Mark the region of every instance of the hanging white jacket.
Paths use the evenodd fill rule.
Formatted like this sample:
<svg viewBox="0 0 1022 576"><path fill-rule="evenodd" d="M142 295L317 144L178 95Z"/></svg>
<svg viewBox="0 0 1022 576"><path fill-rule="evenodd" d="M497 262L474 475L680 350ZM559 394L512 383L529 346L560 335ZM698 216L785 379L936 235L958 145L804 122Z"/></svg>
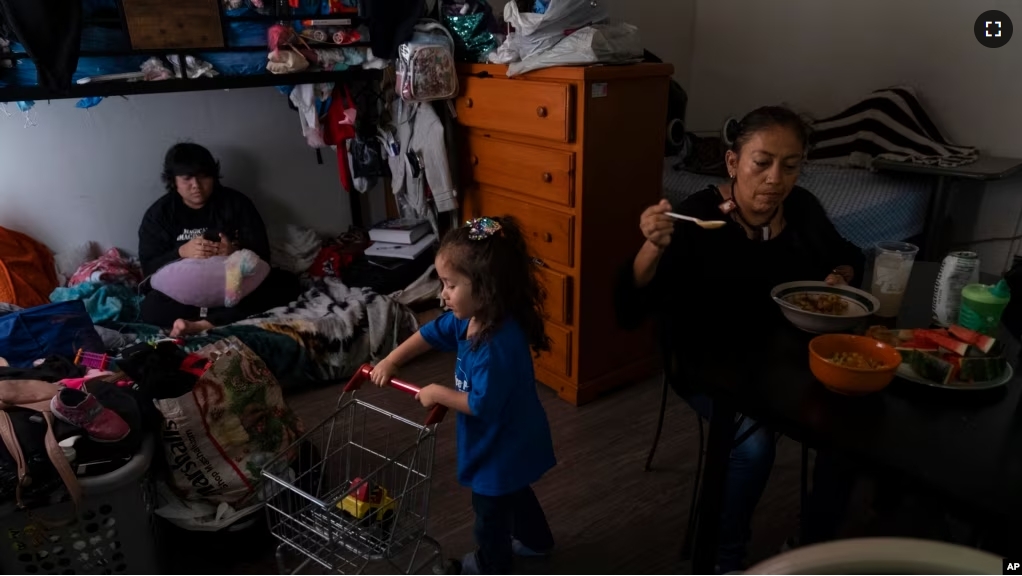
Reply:
<svg viewBox="0 0 1022 576"><path fill-rule="evenodd" d="M430 103L406 102L396 97L392 104L392 115L396 128L396 136L400 149L396 156L389 156L389 163L392 176L392 189L403 217L429 219L429 208L425 193L425 184L428 183L438 212L455 211L458 205L448 162L444 136L444 127ZM407 152L412 152L421 162L422 168L416 176Z"/></svg>

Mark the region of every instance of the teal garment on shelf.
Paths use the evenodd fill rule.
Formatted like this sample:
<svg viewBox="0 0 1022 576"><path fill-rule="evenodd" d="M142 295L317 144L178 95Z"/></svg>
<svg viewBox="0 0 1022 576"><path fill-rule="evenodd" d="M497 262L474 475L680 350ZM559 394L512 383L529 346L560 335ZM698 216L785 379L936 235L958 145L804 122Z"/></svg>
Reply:
<svg viewBox="0 0 1022 576"><path fill-rule="evenodd" d="M462 15L444 15L443 23L453 36L455 43L456 60L463 62L486 62L488 54L496 50L497 46L497 41L495 37L487 28L486 12L479 12L474 14Z"/></svg>

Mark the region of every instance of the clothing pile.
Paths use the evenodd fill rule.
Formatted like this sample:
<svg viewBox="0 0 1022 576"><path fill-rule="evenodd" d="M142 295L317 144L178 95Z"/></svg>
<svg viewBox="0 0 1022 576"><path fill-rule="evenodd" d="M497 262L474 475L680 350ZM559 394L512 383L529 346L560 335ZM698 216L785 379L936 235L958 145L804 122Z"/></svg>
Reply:
<svg viewBox="0 0 1022 576"><path fill-rule="evenodd" d="M134 458L146 433L150 433L144 407L148 405L141 389L134 383L111 372L74 364L68 357L52 356L29 368L10 367L0 362L0 471L0 502L16 501L19 506L42 506L70 497L75 500L80 495L76 478L102 475L116 470Z"/></svg>
<svg viewBox="0 0 1022 576"><path fill-rule="evenodd" d="M261 508L264 497L260 472L265 464L294 442L304 430L301 422L284 402L282 389L264 362L238 338L228 336L190 353L170 340L132 345L106 354L79 351L74 358L56 354L28 365L12 366L0 360L0 504L15 502L20 508L46 506L69 498L77 503L82 495L77 478L109 474L137 458L145 437L157 437L165 463L157 477L161 499L157 513L184 528L202 530L219 529ZM287 470L275 470L282 477Z"/></svg>
<svg viewBox="0 0 1022 576"><path fill-rule="evenodd" d="M58 284L52 254L45 245L22 233L0 227L0 302L21 307L37 306L48 302L47 296Z"/></svg>
<svg viewBox="0 0 1022 576"><path fill-rule="evenodd" d="M53 302L60 302L78 300L83 301L94 323L98 323L111 321L126 322L137 322L140 318L140 306L142 299L136 288L142 279L142 273L137 260L124 257L117 248L112 248L99 258L82 264L72 276L65 287L56 287L48 298Z"/></svg>

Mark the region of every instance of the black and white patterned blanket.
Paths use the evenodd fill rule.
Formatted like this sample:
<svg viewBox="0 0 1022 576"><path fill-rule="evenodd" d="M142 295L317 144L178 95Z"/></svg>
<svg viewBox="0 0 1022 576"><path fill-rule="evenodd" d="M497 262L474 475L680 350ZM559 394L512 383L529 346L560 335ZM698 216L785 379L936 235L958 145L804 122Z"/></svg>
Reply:
<svg viewBox="0 0 1022 576"><path fill-rule="evenodd" d="M219 340L232 336L239 338L263 360L283 386L314 381L346 379L363 363L379 361L419 328L416 317L410 309L389 296L379 295L367 288L348 288L339 279L327 278L312 282L296 301L235 323L218 327L201 334L186 337L183 348L194 351ZM142 324L112 324L113 332L134 335L128 342L121 342L119 346L161 337L158 327Z"/></svg>
<svg viewBox="0 0 1022 576"><path fill-rule="evenodd" d="M978 160L978 151L975 147L953 145L943 135L922 107L913 90L907 87L895 87L876 91L836 115L813 122L812 147L808 158L835 164L869 167L876 158L946 167L962 166Z"/></svg>

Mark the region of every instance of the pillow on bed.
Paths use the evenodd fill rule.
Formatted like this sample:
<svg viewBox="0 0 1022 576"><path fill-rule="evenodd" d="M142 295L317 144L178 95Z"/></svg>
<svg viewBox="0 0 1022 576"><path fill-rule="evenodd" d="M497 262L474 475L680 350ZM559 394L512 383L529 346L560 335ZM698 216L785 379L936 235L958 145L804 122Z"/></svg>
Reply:
<svg viewBox="0 0 1022 576"><path fill-rule="evenodd" d="M228 257L216 256L205 259L182 259L160 268L151 278L152 287L183 304L205 308L232 307L257 288L267 277L270 267L253 252L248 250L240 250Z"/></svg>

